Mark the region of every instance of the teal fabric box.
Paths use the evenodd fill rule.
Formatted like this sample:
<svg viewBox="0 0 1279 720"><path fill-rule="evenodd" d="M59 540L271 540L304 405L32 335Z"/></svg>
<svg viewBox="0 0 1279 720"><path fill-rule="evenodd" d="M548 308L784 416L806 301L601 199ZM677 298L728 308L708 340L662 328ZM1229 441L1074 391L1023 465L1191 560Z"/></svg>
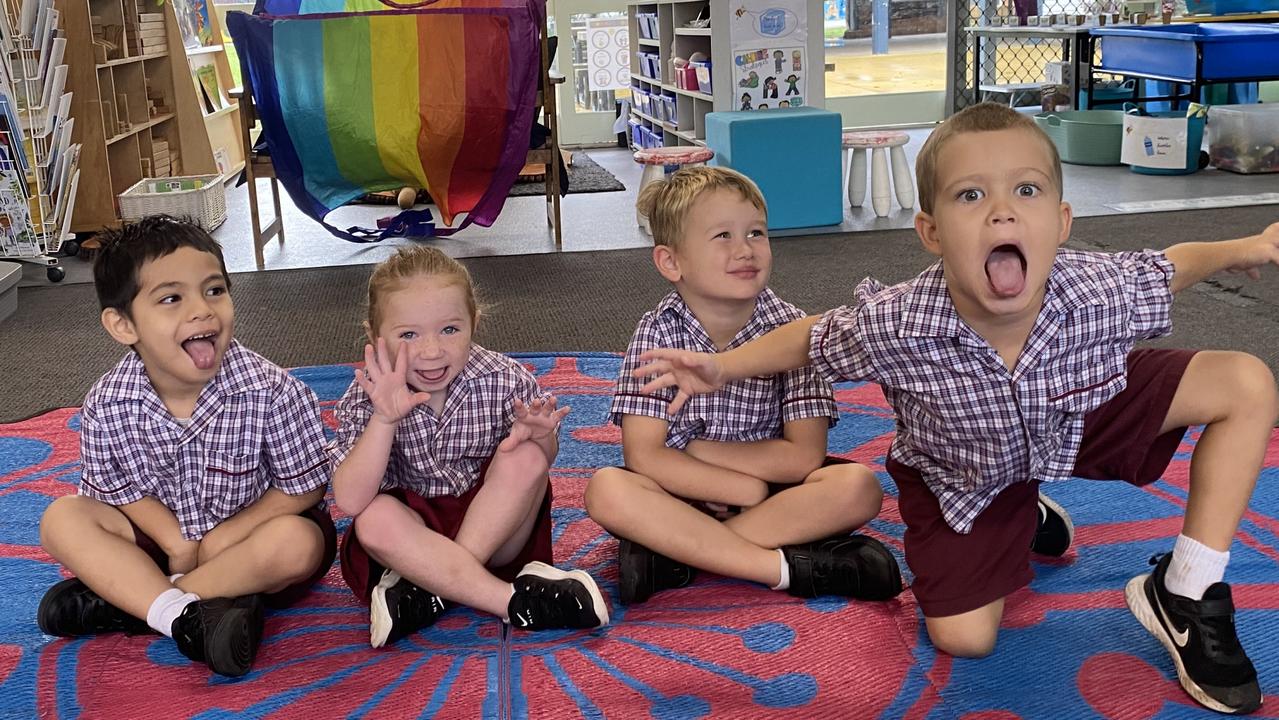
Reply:
<svg viewBox="0 0 1279 720"><path fill-rule="evenodd" d="M711 112L705 116L706 144L716 153L712 164L732 168L750 177L760 188L767 202L770 229L839 225L843 219L841 144L842 123L840 114L822 109L801 107L755 111Z"/></svg>

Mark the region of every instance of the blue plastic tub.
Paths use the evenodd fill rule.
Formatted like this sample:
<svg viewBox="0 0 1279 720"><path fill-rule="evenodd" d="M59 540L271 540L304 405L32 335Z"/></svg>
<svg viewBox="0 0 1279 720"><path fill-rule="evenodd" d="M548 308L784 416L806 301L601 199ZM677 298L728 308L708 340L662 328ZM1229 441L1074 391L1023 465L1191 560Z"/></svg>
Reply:
<svg viewBox="0 0 1279 720"><path fill-rule="evenodd" d="M1182 24L1150 26L1123 26L1094 28L1090 31L1101 38L1101 59L1097 71L1150 75L1188 82L1196 80L1196 55L1202 53L1202 74L1197 78L1205 82L1219 79L1279 77L1279 27L1261 24L1224 23L1216 25Z"/></svg>
<svg viewBox="0 0 1279 720"><path fill-rule="evenodd" d="M1218 15L1242 13L1258 13L1269 10L1279 9L1274 0L1186 0L1186 13L1192 15Z"/></svg>

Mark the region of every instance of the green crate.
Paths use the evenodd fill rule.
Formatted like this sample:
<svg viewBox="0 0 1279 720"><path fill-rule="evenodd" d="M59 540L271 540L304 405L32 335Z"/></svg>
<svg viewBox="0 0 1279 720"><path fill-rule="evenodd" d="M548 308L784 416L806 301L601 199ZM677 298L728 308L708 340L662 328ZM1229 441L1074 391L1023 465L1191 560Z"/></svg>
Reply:
<svg viewBox="0 0 1279 720"><path fill-rule="evenodd" d="M1124 113L1118 110L1083 110L1036 114L1035 121L1053 141L1063 162L1086 165L1120 165L1123 121Z"/></svg>

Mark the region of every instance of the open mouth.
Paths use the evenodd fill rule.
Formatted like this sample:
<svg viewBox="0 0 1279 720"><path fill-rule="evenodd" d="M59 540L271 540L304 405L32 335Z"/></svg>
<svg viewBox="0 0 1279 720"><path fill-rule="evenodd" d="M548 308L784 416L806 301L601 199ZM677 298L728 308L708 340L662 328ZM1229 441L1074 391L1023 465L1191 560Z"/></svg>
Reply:
<svg viewBox="0 0 1279 720"><path fill-rule="evenodd" d="M434 384L443 380L446 376L449 368L445 367L437 370L418 370L414 372L421 383L428 384Z"/></svg>
<svg viewBox="0 0 1279 720"><path fill-rule="evenodd" d="M1026 282L1026 260L1020 248L1012 244L1004 244L994 248L986 259L985 269L991 291L998 297L1007 298L1018 296L1024 289Z"/></svg>
<svg viewBox="0 0 1279 720"><path fill-rule="evenodd" d="M209 332L191 336L181 343L182 348L188 355L198 369L205 370L213 368L216 360L216 352L215 341L217 337L217 332Z"/></svg>

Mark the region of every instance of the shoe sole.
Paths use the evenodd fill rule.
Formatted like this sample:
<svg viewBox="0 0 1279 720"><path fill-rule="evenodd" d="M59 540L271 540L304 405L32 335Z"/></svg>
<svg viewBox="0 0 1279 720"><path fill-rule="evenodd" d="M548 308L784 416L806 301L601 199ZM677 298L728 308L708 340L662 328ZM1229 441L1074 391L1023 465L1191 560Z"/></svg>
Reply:
<svg viewBox="0 0 1279 720"><path fill-rule="evenodd" d="M1069 513L1060 505L1044 494L1039 494L1037 499L1045 505L1059 517L1062 519L1066 528L1068 541L1065 552L1055 557L1063 556L1073 544L1074 534L1075 530Z"/></svg>
<svg viewBox="0 0 1279 720"><path fill-rule="evenodd" d="M379 648L385 645L393 627L393 623L385 597L386 590L393 586L400 581L402 576L388 569L370 595L370 645L374 648Z"/></svg>
<svg viewBox="0 0 1279 720"><path fill-rule="evenodd" d="M262 635L263 625L263 610L260 602L251 602L244 606L234 607L223 616L206 643L206 663L215 673L229 677L239 677L248 673L255 659Z"/></svg>
<svg viewBox="0 0 1279 720"><path fill-rule="evenodd" d="M524 566L519 574L530 574L551 580L557 580L569 578L575 579L582 583L588 591L596 608L599 612L598 617L600 621L595 627L601 627L609 624L609 609L594 579L587 573L581 570L565 571L538 561L532 561Z"/></svg>
<svg viewBox="0 0 1279 720"><path fill-rule="evenodd" d="M1177 647L1156 615L1157 611L1152 605L1147 593L1146 586L1151 574L1147 573L1133 578L1127 584L1124 591L1126 603L1132 613L1142 626L1164 646L1174 662L1180 685L1194 700L1210 710L1225 714L1246 714L1254 711L1261 706L1246 708L1232 708L1223 704L1210 696L1188 676Z"/></svg>

